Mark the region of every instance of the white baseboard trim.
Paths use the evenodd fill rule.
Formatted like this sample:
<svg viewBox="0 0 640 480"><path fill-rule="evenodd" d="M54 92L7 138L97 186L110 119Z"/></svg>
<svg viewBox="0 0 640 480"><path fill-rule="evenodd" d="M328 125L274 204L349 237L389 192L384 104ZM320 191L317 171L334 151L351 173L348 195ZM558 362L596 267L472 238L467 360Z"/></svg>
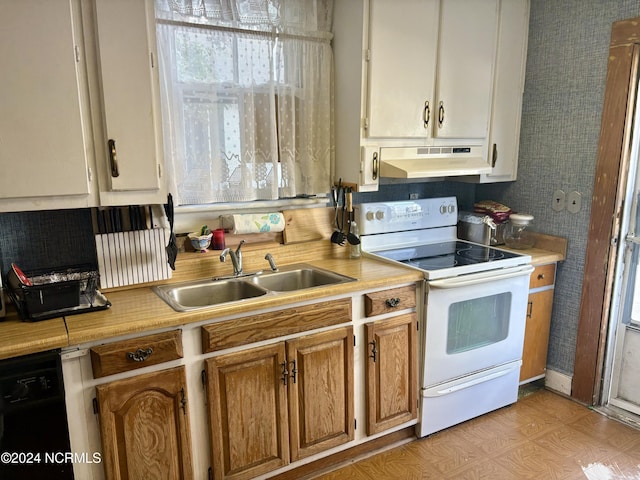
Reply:
<svg viewBox="0 0 640 480"><path fill-rule="evenodd" d="M547 368L545 379L545 387L563 394L569 396L571 395L572 380L572 376L567 375Z"/></svg>

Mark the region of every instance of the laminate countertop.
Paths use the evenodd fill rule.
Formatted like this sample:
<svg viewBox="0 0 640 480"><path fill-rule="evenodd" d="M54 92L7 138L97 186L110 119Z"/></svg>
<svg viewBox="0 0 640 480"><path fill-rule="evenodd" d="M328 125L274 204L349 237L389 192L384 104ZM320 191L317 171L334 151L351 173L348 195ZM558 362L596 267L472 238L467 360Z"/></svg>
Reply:
<svg viewBox="0 0 640 480"><path fill-rule="evenodd" d="M423 278L419 271L363 257L357 260L345 259L328 259L304 262L311 265L354 278L357 281L291 292L272 293L263 296L186 312L177 312L163 301L149 286L113 291L104 293L113 305L108 309L35 322L21 322L15 312L11 312L5 321L0 323L0 359L48 350L104 340L115 337L183 325L195 322L220 319L241 314L308 301L390 286L415 282Z"/></svg>
<svg viewBox="0 0 640 480"><path fill-rule="evenodd" d="M177 312L164 302L149 286L104 292L113 306L104 310L34 322L21 322L10 304L6 320L0 322L0 359L105 340L120 336L141 333L203 321L213 321L252 312L331 297L419 281L423 278L419 271L402 266L366 257L351 260L343 255L312 259L301 257L299 249L289 258L283 249L281 254L287 264L294 263L298 260L308 264L354 278L357 281L299 291L278 293L187 312ZM201 258L193 254L177 266L181 273L177 271L171 283L198 278L206 278L209 266L202 266ZM563 254L541 249L517 250L532 256L532 263L539 265L563 260ZM212 254L217 269L219 263L217 256ZM262 251L259 258L264 263Z"/></svg>

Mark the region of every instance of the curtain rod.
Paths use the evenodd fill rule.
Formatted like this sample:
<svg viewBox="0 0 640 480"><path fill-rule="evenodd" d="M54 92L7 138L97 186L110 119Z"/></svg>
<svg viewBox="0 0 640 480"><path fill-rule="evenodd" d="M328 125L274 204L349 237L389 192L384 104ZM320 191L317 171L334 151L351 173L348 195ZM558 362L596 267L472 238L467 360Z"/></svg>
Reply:
<svg viewBox="0 0 640 480"><path fill-rule="evenodd" d="M324 35L319 31L320 35L310 36L292 34L274 31L269 32L265 31L246 29L201 23L195 23L191 22L157 18L156 21L157 24L181 27L198 28L219 31L225 31L233 33L240 33L261 36L279 38L303 40L320 42L321 43L330 43L333 36L332 32L328 32Z"/></svg>

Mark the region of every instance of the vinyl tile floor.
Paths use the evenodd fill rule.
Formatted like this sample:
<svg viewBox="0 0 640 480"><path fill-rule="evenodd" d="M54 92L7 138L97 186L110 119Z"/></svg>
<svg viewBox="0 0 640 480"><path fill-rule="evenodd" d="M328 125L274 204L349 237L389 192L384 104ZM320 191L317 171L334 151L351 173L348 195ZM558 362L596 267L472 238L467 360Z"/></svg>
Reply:
<svg viewBox="0 0 640 480"><path fill-rule="evenodd" d="M524 396L515 404L431 435L356 461L336 470L314 477L321 480L426 479L548 480L640 480L640 431L610 418L550 391L542 389Z"/></svg>

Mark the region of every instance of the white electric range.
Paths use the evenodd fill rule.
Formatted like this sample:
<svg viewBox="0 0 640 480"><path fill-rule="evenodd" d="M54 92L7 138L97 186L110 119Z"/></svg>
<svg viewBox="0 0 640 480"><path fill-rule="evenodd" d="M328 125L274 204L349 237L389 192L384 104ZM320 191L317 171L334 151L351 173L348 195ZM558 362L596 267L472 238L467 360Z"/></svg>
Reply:
<svg viewBox="0 0 640 480"><path fill-rule="evenodd" d="M457 239L457 202L455 196L418 200L361 204L355 207L361 233L362 250L364 254L389 262L400 263L424 272L427 295L421 309L424 325L421 349L420 420L417 431L419 436L424 436L517 401L526 314L529 279L532 270L530 256Z"/></svg>

